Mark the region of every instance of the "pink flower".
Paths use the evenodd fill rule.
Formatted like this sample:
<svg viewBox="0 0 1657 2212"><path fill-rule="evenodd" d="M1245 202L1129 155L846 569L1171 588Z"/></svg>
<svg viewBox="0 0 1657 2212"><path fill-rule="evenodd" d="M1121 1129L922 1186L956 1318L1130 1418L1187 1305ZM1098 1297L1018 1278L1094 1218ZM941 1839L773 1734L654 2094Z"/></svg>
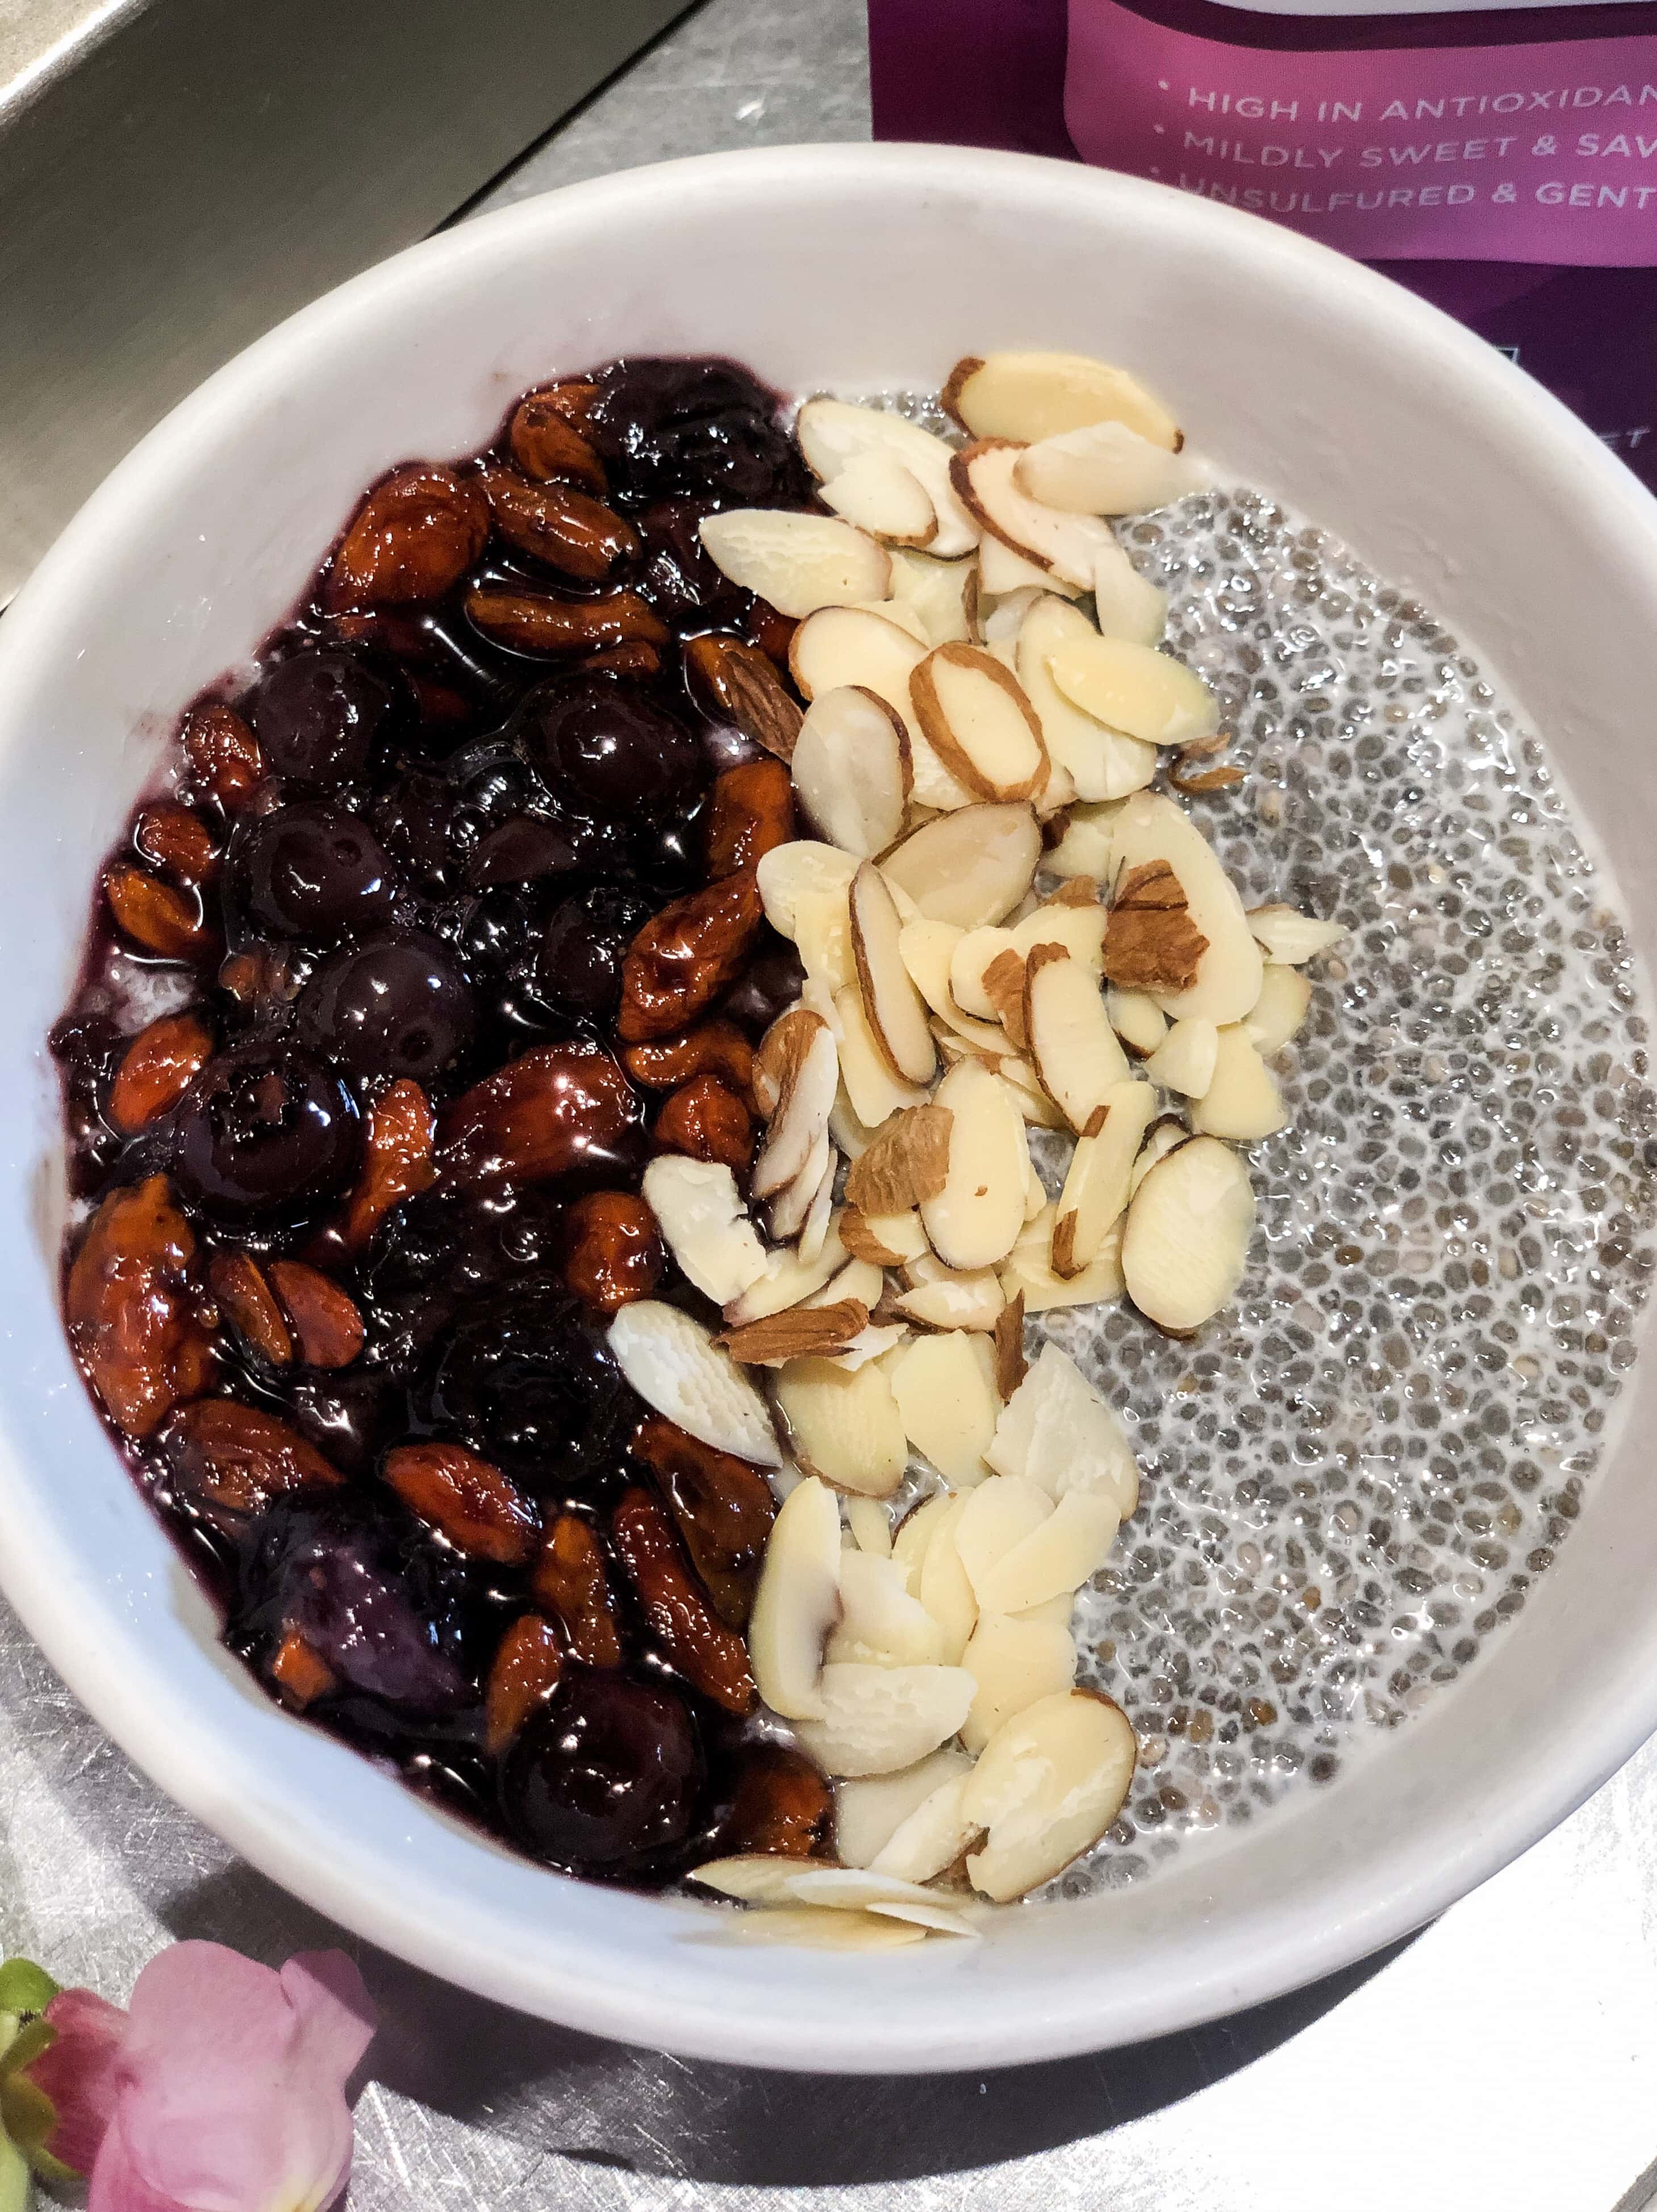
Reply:
<svg viewBox="0 0 1657 2212"><path fill-rule="evenodd" d="M116 2094L116 2058L127 2027L128 2014L88 1990L72 1989L58 1992L46 2007L42 2017L53 2033L51 2042L25 2068L26 2079L51 2105L50 2124L38 2142L26 2146L39 2161L53 2160L76 2176L89 2173L114 2107Z"/></svg>

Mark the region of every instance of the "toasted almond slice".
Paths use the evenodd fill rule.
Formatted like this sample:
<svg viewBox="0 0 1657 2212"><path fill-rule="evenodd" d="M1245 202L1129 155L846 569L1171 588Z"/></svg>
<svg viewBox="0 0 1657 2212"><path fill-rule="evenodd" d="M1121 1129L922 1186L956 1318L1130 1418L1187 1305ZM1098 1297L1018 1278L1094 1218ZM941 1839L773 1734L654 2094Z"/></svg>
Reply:
<svg viewBox="0 0 1657 2212"><path fill-rule="evenodd" d="M822 1357L790 1361L778 1374L774 1387L776 1403L786 1425L797 1463L841 1490L875 1497L889 1496L901 1481L907 1459L907 1442L888 1376L877 1363L848 1370Z"/></svg>
<svg viewBox="0 0 1657 2212"><path fill-rule="evenodd" d="M913 1207L889 1213L865 1212L853 1205L847 1205L841 1220L840 1233L847 1250L882 1268L896 1267L922 1255L928 1249L918 1212Z"/></svg>
<svg viewBox="0 0 1657 2212"><path fill-rule="evenodd" d="M1011 927L1014 947L1026 957L1037 945L1059 946L1097 977L1102 973L1102 945L1108 913L1096 896L1089 897L1084 884L1072 880L1064 887L1064 895L1041 903Z"/></svg>
<svg viewBox="0 0 1657 2212"><path fill-rule="evenodd" d="M969 1753L978 1754L1007 1722L1045 1698L1068 1692L1075 1676L1076 1647L1068 1626L1015 1620L980 1611L978 1625L962 1657L962 1667L974 1675L978 1686L962 1732L962 1744Z"/></svg>
<svg viewBox="0 0 1657 2212"><path fill-rule="evenodd" d="M900 460L887 453L867 452L851 459L836 476L821 484L820 497L830 509L876 539L920 549L933 543L938 530L934 504L921 483Z"/></svg>
<svg viewBox="0 0 1657 2212"><path fill-rule="evenodd" d="M1213 694L1196 674L1172 655L1126 638L1096 635L1066 639L1048 657L1049 673L1061 695L1096 719L1141 741L1163 746L1182 746L1213 735L1218 728L1218 704Z"/></svg>
<svg viewBox="0 0 1657 2212"><path fill-rule="evenodd" d="M902 722L909 744L911 798L915 804L946 810L965 805L971 794L943 767L913 711L909 678L928 648L896 618L868 608L828 608L798 626L790 644L790 664L797 685L810 702L832 689L855 685L868 690L891 708Z"/></svg>
<svg viewBox="0 0 1657 2212"><path fill-rule="evenodd" d="M975 1585L982 1613L1025 1613L1054 1598L1072 1594L1095 1576L1105 1562L1120 1525L1120 1515L1114 1496L1071 1488L1043 1522L1004 1553Z"/></svg>
<svg viewBox="0 0 1657 2212"><path fill-rule="evenodd" d="M907 1083L921 1085L930 1081L937 1071L937 1054L925 1003L903 964L899 943L902 926L891 892L881 872L866 860L853 879L850 894L851 936L865 1012L873 1037L893 1073Z"/></svg>
<svg viewBox="0 0 1657 2212"><path fill-rule="evenodd" d="M1120 1262L1120 1222L1109 1231L1096 1259L1073 1278L1061 1277L1052 1268L1051 1257L1052 1237L1058 1206L1050 1202L1032 1217L998 1275L1004 1292L1010 1301L1022 1296L1029 1315L1063 1307L1110 1302L1122 1296L1123 1284Z"/></svg>
<svg viewBox="0 0 1657 2212"><path fill-rule="evenodd" d="M1016 951L1016 940L1011 929L994 925L962 933L951 950L948 979L949 993L957 1009L985 1021L998 1021L995 1003L984 986L985 971L1002 953Z"/></svg>
<svg viewBox="0 0 1657 2212"><path fill-rule="evenodd" d="M996 1272L988 1267L971 1271L951 1271L938 1261L925 1257L905 1267L909 1285L893 1300L895 1310L929 1329L992 1332L1007 1300Z"/></svg>
<svg viewBox="0 0 1657 2212"><path fill-rule="evenodd" d="M1125 1433L1112 1410L1067 1354L1052 1341L1046 1343L1021 1387L1002 1412L988 1460L1000 1474L1020 1476L1041 1486L1057 1500L1074 1488L1109 1498L1124 1518L1132 1514L1138 1501L1138 1470Z"/></svg>
<svg viewBox="0 0 1657 2212"><path fill-rule="evenodd" d="M770 1709L786 1719L820 1718L825 1710L820 1680L827 1638L841 1616L841 1555L838 1504L834 1493L823 1482L808 1475L785 1498L769 1534L748 1629L749 1657L761 1696Z"/></svg>
<svg viewBox="0 0 1657 2212"><path fill-rule="evenodd" d="M1174 1147L1190 1140L1191 1130L1175 1115L1165 1115L1151 1125L1136 1160L1130 1180L1129 1202L1149 1171ZM1120 1263L1120 1232L1122 1224L1118 1222L1118 1290L1121 1289Z"/></svg>
<svg viewBox="0 0 1657 2212"><path fill-rule="evenodd" d="M926 1795L910 1807L869 1860L874 1870L918 1881L931 1881L954 1865L980 1832L965 1821L962 1809L966 1780L971 1770L971 1759L953 1747L948 1747L911 1772L919 1777L924 1770L932 1784ZM938 1763L947 1759L950 1765L940 1774Z"/></svg>
<svg viewBox="0 0 1657 2212"><path fill-rule="evenodd" d="M1114 823L1121 801L1102 803L1081 802L1067 811L1064 830L1057 844L1046 854L1043 864L1047 872L1070 880L1106 882L1114 876L1112 855ZM1144 748L1155 769L1155 749Z"/></svg>
<svg viewBox="0 0 1657 2212"><path fill-rule="evenodd" d="M1108 1018L1128 1054L1144 1060L1152 1055L1165 1038L1170 1024L1156 1000L1144 992L1112 988L1106 993L1106 1007Z"/></svg>
<svg viewBox="0 0 1657 2212"><path fill-rule="evenodd" d="M763 1904L787 1895L786 1885L798 1870L799 1861L778 1855L749 1854L712 1861L689 1871L688 1880L744 1903Z"/></svg>
<svg viewBox="0 0 1657 2212"><path fill-rule="evenodd" d="M720 1305L737 1297L766 1273L767 1254L744 1208L730 1166L665 1153L650 1161L643 1174L641 1189L677 1263L698 1290Z"/></svg>
<svg viewBox="0 0 1657 2212"><path fill-rule="evenodd" d="M1319 920L1302 915L1287 904L1278 903L1250 909L1247 916L1250 930L1271 962L1297 967L1350 933L1345 925L1337 921Z"/></svg>
<svg viewBox="0 0 1657 2212"><path fill-rule="evenodd" d="M982 799L1007 802L1030 799L1046 786L1050 767L1039 723L1014 676L981 647L953 642L934 647L911 673L910 690L914 717L944 765L966 789Z"/></svg>
<svg viewBox="0 0 1657 2212"><path fill-rule="evenodd" d="M659 1300L640 1300L620 1308L610 1324L607 1340L625 1378L652 1408L689 1431L695 1438L761 1467L779 1468L783 1457L767 1405L744 1371L713 1342L712 1332L691 1317Z"/></svg>
<svg viewBox="0 0 1657 2212"><path fill-rule="evenodd" d="M780 1367L795 1364L805 1358L825 1358L845 1349L869 1324L868 1306L855 1299L845 1298L826 1306L802 1304L728 1332L718 1341L742 1364Z"/></svg>
<svg viewBox="0 0 1657 2212"><path fill-rule="evenodd" d="M965 1060L950 1070L938 1087L935 1103L951 1113L947 1171L942 1189L920 1203L929 1243L946 1267L962 1272L992 1267L1009 1254L1023 1226L1028 1151L1023 1121L1004 1085L979 1063Z"/></svg>
<svg viewBox="0 0 1657 2212"><path fill-rule="evenodd" d="M816 1905L828 1910L857 1911L884 1905L932 1906L938 1902L935 1895L911 1881L869 1870L796 1863L783 1893L798 1902Z"/></svg>
<svg viewBox="0 0 1657 2212"><path fill-rule="evenodd" d="M933 557L937 543L926 555L893 550L893 605L905 605L919 617L928 644L970 641L975 633L978 580L976 562L972 559L944 559Z"/></svg>
<svg viewBox="0 0 1657 2212"><path fill-rule="evenodd" d="M1151 441L1122 421L1098 421L1040 440L1026 447L1015 471L1016 481L1031 497L1053 507L1102 516L1140 515L1178 500L1197 487L1197 473L1183 453Z"/></svg>
<svg viewBox="0 0 1657 2212"><path fill-rule="evenodd" d="M979 582L980 596L980 635L993 605L1036 589L1071 598L1080 597L1084 586L1054 575L993 536L986 534L981 538L979 559Z"/></svg>
<svg viewBox="0 0 1657 2212"><path fill-rule="evenodd" d="M846 852L865 859L887 848L902 831L909 784L909 743L901 716L875 693L853 684L820 692L804 715L790 767L796 798L805 815L829 842Z"/></svg>
<svg viewBox="0 0 1657 2212"><path fill-rule="evenodd" d="M945 1107L931 1103L910 1109L887 1122L847 1177L847 1194L849 1203L878 1215L895 1215L913 1207L942 1190L947 1173L952 1117Z"/></svg>
<svg viewBox="0 0 1657 2212"><path fill-rule="evenodd" d="M797 840L773 848L761 858L756 871L756 883L768 921L779 933L791 940L795 938L798 905L802 894L846 893L857 867L856 858L834 846L810 840Z"/></svg>
<svg viewBox="0 0 1657 2212"><path fill-rule="evenodd" d="M1032 500L1018 486L1012 473L1022 448L1011 441L980 439L955 455L951 464L951 483L960 500L986 537L992 537L1039 569L1084 589L1091 587L1095 563L1102 547L1114 544L1109 525L1089 516L1065 513Z"/></svg>
<svg viewBox="0 0 1657 2212"><path fill-rule="evenodd" d="M910 1766L956 1734L969 1709L975 1686L970 1674L954 1666L883 1667L839 1662L824 1668L822 1679L824 1717L801 1722L798 1732L803 1748L831 1777L885 1774Z"/></svg>
<svg viewBox="0 0 1657 2212"><path fill-rule="evenodd" d="M892 1528L888 1509L881 1500L851 1495L841 1500L846 1522L859 1550L872 1556L889 1559L892 1553Z"/></svg>
<svg viewBox="0 0 1657 2212"><path fill-rule="evenodd" d="M956 1331L913 1338L891 1361L887 1370L907 1440L957 1490L982 1482L989 1472L982 1456L992 1440L1001 1404L996 1390L994 1349L983 1334Z"/></svg>
<svg viewBox="0 0 1657 2212"><path fill-rule="evenodd" d="M1045 1489L1028 1478L997 1474L969 1492L955 1532L956 1545L981 1613L984 1604L984 1591L993 1567L1053 1515L1055 1502Z"/></svg>
<svg viewBox="0 0 1657 2212"><path fill-rule="evenodd" d="M1177 453L1183 442L1182 434L1168 410L1126 370L1077 355L1044 352L1003 352L980 359L968 357L956 364L942 395L944 409L975 437L1005 437L1031 443L1102 422L1119 422L1159 447Z"/></svg>
<svg viewBox="0 0 1657 2212"><path fill-rule="evenodd" d="M839 1080L839 1055L833 1033L819 1018L800 1008L782 1016L761 1046L761 1057L779 1091L767 1139L756 1162L750 1188L756 1198L769 1197L801 1176L820 1141L826 1146L828 1121Z"/></svg>
<svg viewBox="0 0 1657 2212"><path fill-rule="evenodd" d="M974 1887L996 1902L1008 1902L1041 1886L1101 1839L1126 1801L1138 1755L1132 1729L1117 1705L1092 1692L1072 1689L1033 1704L1004 1725L984 1747L963 1793L962 1815L988 1831L984 1845L966 1863Z"/></svg>
<svg viewBox="0 0 1657 2212"><path fill-rule="evenodd" d="M1174 1017L1201 1017L1221 1026L1245 1019L1258 999L1263 974L1259 950L1249 929L1235 887L1201 833L1180 806L1158 793L1138 793L1126 803L1114 829L1114 859L1120 873L1159 860L1170 865L1185 896L1190 921L1207 942L1193 988L1181 993L1158 995L1164 1012Z"/></svg>
<svg viewBox="0 0 1657 2212"><path fill-rule="evenodd" d="M953 558L973 552L978 532L950 489L948 468L952 450L943 439L891 411L827 398L807 399L796 417L795 435L808 467L824 483L841 474L852 462L875 453L900 464L925 489L936 514L936 530L930 549L940 557Z"/></svg>
<svg viewBox="0 0 1657 2212"><path fill-rule="evenodd" d="M1036 714L1050 757L1070 775L1081 801L1091 804L1116 801L1150 783L1159 763L1156 747L1109 726L1068 699L1053 681L1050 665L1054 653L1079 641L1084 644L1097 634L1082 611L1046 593L1032 604L1021 625L1015 651L1018 678ZM1106 876L1106 866L1079 866L1075 872Z"/></svg>
<svg viewBox="0 0 1657 2212"><path fill-rule="evenodd" d="M969 1493L947 1498L934 1526L931 1529L914 1575L913 1586L921 1603L943 1628L946 1660L956 1663L977 1622L977 1602L956 1542L956 1531Z"/></svg>
<svg viewBox="0 0 1657 2212"><path fill-rule="evenodd" d="M870 1024L860 989L854 985L835 994L833 1004L840 1030L840 1073L851 1107L866 1129L876 1133L892 1114L926 1102L926 1090L894 1076Z"/></svg>
<svg viewBox="0 0 1657 2212"><path fill-rule="evenodd" d="M856 1550L842 1553L841 1565L841 1620L829 1639L827 1662L892 1666L941 1664L944 1656L944 1631L908 1590L907 1571L893 1559Z"/></svg>
<svg viewBox="0 0 1657 2212"><path fill-rule="evenodd" d="M1150 1084L1132 1080L1114 1085L1097 1107L1073 1153L1058 1206L1052 1257L1053 1270L1063 1276L1078 1273L1097 1258L1108 1231L1126 1206L1132 1164L1156 1108L1156 1091Z"/></svg>
<svg viewBox="0 0 1657 2212"><path fill-rule="evenodd" d="M1186 1018L1174 1022L1166 1038L1147 1061L1144 1072L1147 1079L1193 1100L1203 1097L1212 1081L1216 1070L1219 1034L1214 1024L1199 1018Z"/></svg>
<svg viewBox="0 0 1657 2212"><path fill-rule="evenodd" d="M722 574L740 587L753 592L787 617L802 620L821 608L842 605L852 600L884 599L890 587L890 560L884 550L862 531L837 519L784 509L729 509L705 517L699 527L702 545Z"/></svg>
<svg viewBox="0 0 1657 2212"><path fill-rule="evenodd" d="M835 1791L835 1843L840 1859L846 1867L873 1867L912 1817L950 1786L958 1793L972 1761L957 1747L947 1744L912 1766L887 1775L841 1782ZM903 1865L879 1869L895 1873L901 1879L924 1881L931 1877ZM953 1863L969 1835L932 1872Z"/></svg>
<svg viewBox="0 0 1657 2212"><path fill-rule="evenodd" d="M1288 1116L1277 1081L1242 1024L1231 1024L1217 1030L1216 1060L1211 1079L1200 1098L1193 1100L1190 1112L1191 1127L1195 1133L1239 1142L1253 1142L1272 1135L1286 1125Z"/></svg>
<svg viewBox="0 0 1657 2212"><path fill-rule="evenodd" d="M1096 625L1102 636L1123 640L1147 647L1155 647L1162 641L1167 624L1168 592L1137 571L1123 547L1116 544L1108 549L1101 548L1096 560L1093 576Z"/></svg>
<svg viewBox="0 0 1657 2212"><path fill-rule="evenodd" d="M1122 1243L1123 1270L1128 1294L1144 1316L1170 1332L1185 1334L1200 1327L1234 1297L1243 1276L1256 1212L1247 1164L1218 1139L1203 1134L1174 1148L1146 1175L1130 1206Z"/></svg>
<svg viewBox="0 0 1657 2212"><path fill-rule="evenodd" d="M1043 1085L1077 1133L1083 1132L1114 1087L1131 1079L1128 1063L1109 1021L1097 977L1066 952L1045 943L1035 946L1025 962L1023 1021L1030 1056Z"/></svg>
<svg viewBox="0 0 1657 2212"><path fill-rule="evenodd" d="M872 1310L879 1301L884 1286L883 1269L856 1256L849 1257L826 1285L809 1294L801 1303L809 1308L819 1310L853 1299Z"/></svg>
<svg viewBox="0 0 1657 2212"><path fill-rule="evenodd" d="M897 1948L925 1941L928 1931L924 1926L893 1918L889 1914L831 1911L819 1906L768 1906L763 1911L725 1916L717 1925L719 1938L748 1945L783 1945L832 1951L868 1952Z"/></svg>
<svg viewBox="0 0 1657 2212"><path fill-rule="evenodd" d="M825 1126L815 1137L805 1162L797 1176L772 1199L768 1215L768 1231L773 1243L788 1243L802 1234L809 1215L825 1184L831 1189L837 1160Z"/></svg>
<svg viewBox="0 0 1657 2212"><path fill-rule="evenodd" d="M1034 878L1041 848L1041 833L1032 810L1020 804L970 805L923 826L888 854L880 865L889 881L913 899L921 916L968 929L999 921L1022 900Z"/></svg>
<svg viewBox="0 0 1657 2212"><path fill-rule="evenodd" d="M794 1306L825 1286L845 1268L847 1255L833 1216L821 1250L811 1259L794 1249L776 1250L767 1255L765 1273L723 1310L726 1326L737 1328Z"/></svg>
<svg viewBox="0 0 1657 2212"><path fill-rule="evenodd" d="M1260 994L1243 1028L1263 1058L1269 1058L1296 1036L1310 1008L1312 983L1298 969L1269 962L1263 975Z"/></svg>

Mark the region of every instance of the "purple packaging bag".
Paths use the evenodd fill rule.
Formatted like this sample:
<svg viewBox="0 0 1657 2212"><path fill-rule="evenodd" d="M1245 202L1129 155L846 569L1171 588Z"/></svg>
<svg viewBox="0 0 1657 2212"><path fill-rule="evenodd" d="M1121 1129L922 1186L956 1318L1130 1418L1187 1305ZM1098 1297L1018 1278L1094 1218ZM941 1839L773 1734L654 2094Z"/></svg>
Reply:
<svg viewBox="0 0 1657 2212"><path fill-rule="evenodd" d="M883 138L974 143L1065 156L1147 176L1259 213L1366 259L1476 329L1553 390L1657 490L1657 3L1639 0L1379 15L1364 0L1279 0L1267 11L1211 0L869 0L875 135Z"/></svg>

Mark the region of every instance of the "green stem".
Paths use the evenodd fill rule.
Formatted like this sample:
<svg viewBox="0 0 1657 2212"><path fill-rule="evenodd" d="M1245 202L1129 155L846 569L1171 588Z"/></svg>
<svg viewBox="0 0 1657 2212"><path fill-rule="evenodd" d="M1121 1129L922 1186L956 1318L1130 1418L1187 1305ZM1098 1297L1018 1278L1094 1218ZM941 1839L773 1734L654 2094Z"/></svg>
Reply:
<svg viewBox="0 0 1657 2212"><path fill-rule="evenodd" d="M29 2169L21 2154L7 2137L0 2135L0 2212L27 2212L31 2197Z"/></svg>

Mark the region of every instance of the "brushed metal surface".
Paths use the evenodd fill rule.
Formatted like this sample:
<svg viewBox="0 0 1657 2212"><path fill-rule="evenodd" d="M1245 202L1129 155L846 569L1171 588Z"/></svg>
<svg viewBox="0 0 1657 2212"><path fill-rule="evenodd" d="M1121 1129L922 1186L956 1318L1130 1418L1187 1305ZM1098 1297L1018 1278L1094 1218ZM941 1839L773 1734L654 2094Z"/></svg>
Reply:
<svg viewBox="0 0 1657 2212"><path fill-rule="evenodd" d="M0 86L0 603L7 599L70 514L136 438L211 369L301 303L441 222L677 14L686 0L122 0L112 9L12 0L0 27L15 60L10 102Z"/></svg>

